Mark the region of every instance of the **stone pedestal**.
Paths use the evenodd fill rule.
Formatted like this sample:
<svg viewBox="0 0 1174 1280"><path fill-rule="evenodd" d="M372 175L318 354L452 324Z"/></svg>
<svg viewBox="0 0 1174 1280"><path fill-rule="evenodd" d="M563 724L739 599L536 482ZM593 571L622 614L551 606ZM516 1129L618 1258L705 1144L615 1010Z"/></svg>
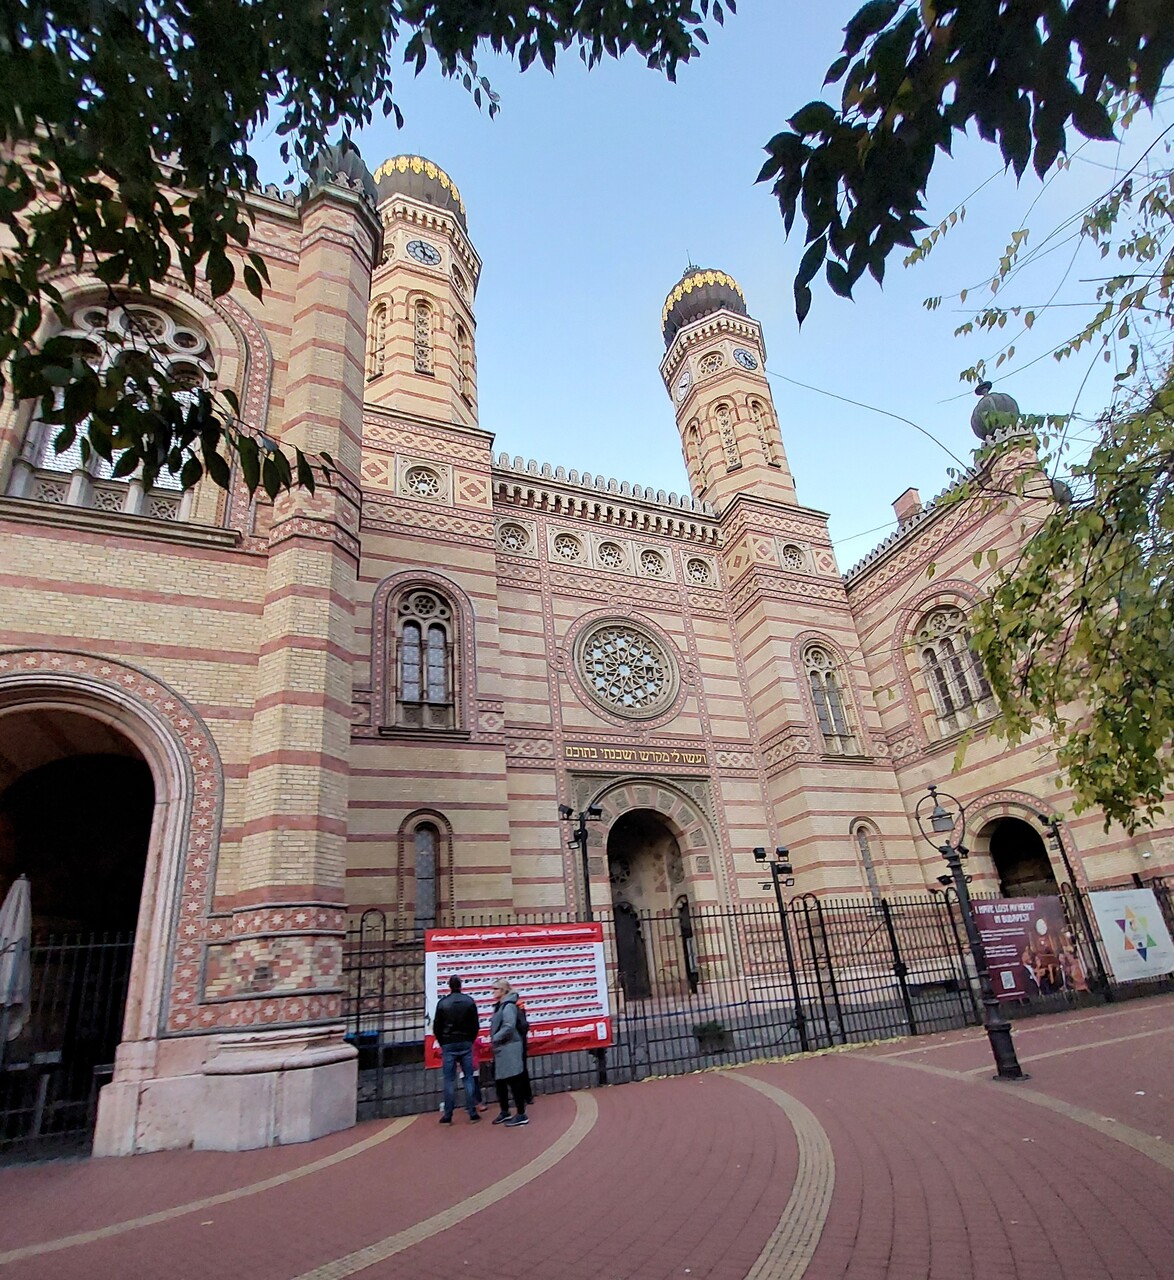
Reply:
<svg viewBox="0 0 1174 1280"><path fill-rule="evenodd" d="M340 1027L235 1034L183 1042L151 1042L121 1046L114 1081L100 1093L94 1156L125 1155L168 1149L243 1150L308 1141L355 1124L357 1081L357 1051L343 1040ZM191 1061L193 1049L207 1055L203 1061Z"/></svg>

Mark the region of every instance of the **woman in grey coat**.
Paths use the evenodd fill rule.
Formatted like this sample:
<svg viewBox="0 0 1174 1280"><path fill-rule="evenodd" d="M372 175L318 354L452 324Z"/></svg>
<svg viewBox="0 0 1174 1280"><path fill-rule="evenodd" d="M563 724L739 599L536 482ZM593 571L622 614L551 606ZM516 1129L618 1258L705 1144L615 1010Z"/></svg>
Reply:
<svg viewBox="0 0 1174 1280"><path fill-rule="evenodd" d="M490 1022L490 1036L494 1057L494 1072L500 1112L492 1123L515 1127L528 1124L523 1069L523 1042L517 1026L517 1006L518 994L506 978L500 978L492 984L496 1000ZM512 1091L516 1114L510 1115L509 1096Z"/></svg>

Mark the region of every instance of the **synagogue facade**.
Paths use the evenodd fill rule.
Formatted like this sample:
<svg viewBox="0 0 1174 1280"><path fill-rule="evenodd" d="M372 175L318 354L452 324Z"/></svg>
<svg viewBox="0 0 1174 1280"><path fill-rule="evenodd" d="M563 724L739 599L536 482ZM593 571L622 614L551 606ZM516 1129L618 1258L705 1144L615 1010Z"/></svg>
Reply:
<svg viewBox="0 0 1174 1280"><path fill-rule="evenodd" d="M1170 830L1130 838L1092 813L1074 817L1045 739L1010 747L983 732L995 709L965 629L992 550L1007 559L1039 504L926 503L902 494L896 532L846 574L836 562L824 514L799 502L784 443L810 424L779 422L766 375L764 338L736 281L720 270L690 268L664 301L662 371L691 490L684 496L500 454L479 424L475 302L481 268L457 185L431 161L401 155L371 174L352 161L293 200L256 192L254 242L272 278L262 305L241 286L217 300L176 280L149 299L110 300L94 278L60 273L72 331L98 364L119 358L112 334L140 335L192 384L233 389L248 428L279 444L334 458L332 482L268 499L204 484L185 494L166 475L151 491L72 449L60 454L31 406L5 406L0 423L0 894L20 872L30 875L35 923L50 930L133 930L128 1000L112 1076L99 1093L96 1151L108 1154L186 1146L237 1148L306 1139L354 1123L356 1059L341 1026L341 955L347 918L375 906L407 931L518 912L640 911L763 900L754 848L788 847L799 893L887 896L927 891L943 869L912 820L928 783L940 783L966 804L975 890L1050 893L1069 876L1092 886L1174 866ZM559 809L593 813L585 862ZM1061 814L1055 840L1039 821Z"/></svg>

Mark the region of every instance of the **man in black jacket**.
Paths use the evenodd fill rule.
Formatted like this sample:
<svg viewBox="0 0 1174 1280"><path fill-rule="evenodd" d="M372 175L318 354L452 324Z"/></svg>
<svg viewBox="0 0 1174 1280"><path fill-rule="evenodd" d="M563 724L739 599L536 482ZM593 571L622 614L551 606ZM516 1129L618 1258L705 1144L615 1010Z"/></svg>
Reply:
<svg viewBox="0 0 1174 1280"><path fill-rule="evenodd" d="M451 1124L455 1101L456 1069L459 1062L462 1071L467 1112L471 1122L479 1122L481 1118L477 1110L480 1097L473 1064L473 1045L479 1032L479 1019L476 1004L473 999L461 991L461 979L455 975L449 978L450 994L439 999L433 1019L433 1033L442 1051L443 1109L440 1124Z"/></svg>

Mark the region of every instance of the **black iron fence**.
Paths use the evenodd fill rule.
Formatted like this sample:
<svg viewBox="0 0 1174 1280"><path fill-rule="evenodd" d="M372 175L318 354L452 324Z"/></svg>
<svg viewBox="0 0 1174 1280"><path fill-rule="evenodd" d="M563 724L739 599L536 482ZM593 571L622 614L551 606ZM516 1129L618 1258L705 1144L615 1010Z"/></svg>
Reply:
<svg viewBox="0 0 1174 1280"><path fill-rule="evenodd" d="M112 1076L115 1051L121 1036L133 947L133 934L96 934L35 938L29 950L29 982L27 992L0 992L0 1145L0 1160L87 1152L92 1137L98 1091Z"/></svg>
<svg viewBox="0 0 1174 1280"><path fill-rule="evenodd" d="M950 1030L981 1021L978 993L957 900L951 892L884 899L793 898L781 913L773 903L729 907L680 905L669 913L600 910L615 1040L604 1061L588 1052L531 1057L529 1068L537 1093L624 1082L875 1039ZM440 1102L440 1073L423 1067L423 1038L436 993L425 992L423 939L419 933L370 910L351 922L345 960L347 1027L360 1053L359 1116L409 1114L436 1109ZM1077 961L1050 994L1002 1006L1012 1017L1174 988L1174 979L1115 984L1103 961L1102 945L1085 897L1067 889L1061 897ZM455 924L549 923L577 918L565 911L461 918ZM1160 880L1149 882L1171 925L1172 887Z"/></svg>

